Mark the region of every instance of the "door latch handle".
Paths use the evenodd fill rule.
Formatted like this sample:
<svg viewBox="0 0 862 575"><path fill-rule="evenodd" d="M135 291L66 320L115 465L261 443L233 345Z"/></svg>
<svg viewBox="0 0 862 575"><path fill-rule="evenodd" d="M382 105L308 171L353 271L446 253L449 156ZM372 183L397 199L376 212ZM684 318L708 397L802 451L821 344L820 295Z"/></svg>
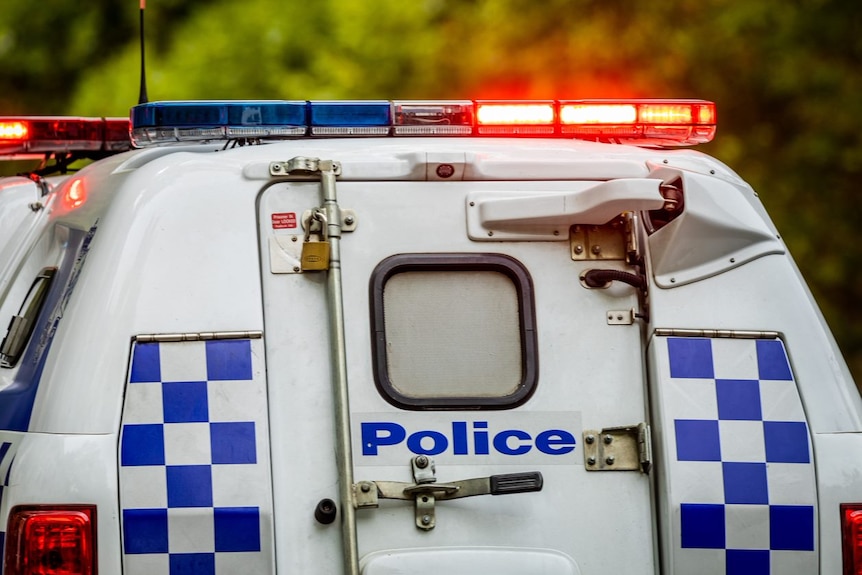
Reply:
<svg viewBox="0 0 862 575"><path fill-rule="evenodd" d="M357 509L377 508L381 499L413 500L415 504L416 526L423 530L433 529L436 523L435 504L437 500L447 500L484 495L503 495L541 491L543 487L543 475L537 471L494 475L487 477L461 480L438 484L434 475L434 463L426 457L425 462L419 461L418 473L413 473L417 483L386 481L363 481L354 485L354 504ZM413 468L417 469L417 459L423 456L412 459Z"/></svg>

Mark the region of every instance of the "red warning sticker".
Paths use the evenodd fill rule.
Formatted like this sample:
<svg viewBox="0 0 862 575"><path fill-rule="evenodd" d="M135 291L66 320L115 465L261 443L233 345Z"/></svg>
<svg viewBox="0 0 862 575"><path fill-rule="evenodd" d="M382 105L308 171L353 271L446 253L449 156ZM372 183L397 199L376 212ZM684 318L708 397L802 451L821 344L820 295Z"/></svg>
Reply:
<svg viewBox="0 0 862 575"><path fill-rule="evenodd" d="M288 212L284 213L272 213L272 229L293 229L297 228L297 217L295 212Z"/></svg>

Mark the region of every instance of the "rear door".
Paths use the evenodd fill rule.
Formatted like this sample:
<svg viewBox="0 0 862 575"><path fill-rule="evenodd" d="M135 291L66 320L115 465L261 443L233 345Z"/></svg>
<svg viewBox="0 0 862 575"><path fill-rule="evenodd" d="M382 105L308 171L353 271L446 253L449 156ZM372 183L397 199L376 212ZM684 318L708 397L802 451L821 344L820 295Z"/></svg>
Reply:
<svg viewBox="0 0 862 575"><path fill-rule="evenodd" d="M572 214L515 218L495 230L492 214L518 212L521 206L591 189L597 182L406 182L340 181L334 186L341 211L342 235L331 239L330 272L299 271L304 218L316 228L325 218L309 215L323 206L320 181L305 179L277 181L262 192L260 204L261 259L265 307L265 341L272 441L277 566L286 572L311 565L318 572L337 572L357 555L363 573L523 573L655 573L654 527L649 476L642 471L649 456L637 454L638 434L644 442L646 414L642 333L634 314L642 311L636 288L621 282L590 289L581 278L591 268L636 272L625 260L625 222L612 226L580 226ZM343 342L334 334L343 309ZM339 398L338 377L343 374L347 393ZM358 509L344 509L350 495Z"/></svg>

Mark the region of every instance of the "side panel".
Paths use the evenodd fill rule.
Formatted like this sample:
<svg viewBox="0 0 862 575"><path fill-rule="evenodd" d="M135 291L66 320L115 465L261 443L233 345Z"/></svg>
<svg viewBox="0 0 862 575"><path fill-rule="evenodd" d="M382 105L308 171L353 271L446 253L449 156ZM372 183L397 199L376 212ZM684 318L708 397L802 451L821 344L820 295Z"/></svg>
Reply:
<svg viewBox="0 0 862 575"><path fill-rule="evenodd" d="M273 573L273 527L265 373L261 339L231 339L203 341L134 343L132 350L131 367L126 392L119 452L124 572L128 575L166 573L226 574L249 571L258 574Z"/></svg>
<svg viewBox="0 0 862 575"><path fill-rule="evenodd" d="M649 347L653 417L663 425L655 426L661 508L664 561L665 573L720 575L737 573L758 574L816 574L818 567L817 498L814 463L810 433L783 342L777 339L736 339L680 337L654 337Z"/></svg>

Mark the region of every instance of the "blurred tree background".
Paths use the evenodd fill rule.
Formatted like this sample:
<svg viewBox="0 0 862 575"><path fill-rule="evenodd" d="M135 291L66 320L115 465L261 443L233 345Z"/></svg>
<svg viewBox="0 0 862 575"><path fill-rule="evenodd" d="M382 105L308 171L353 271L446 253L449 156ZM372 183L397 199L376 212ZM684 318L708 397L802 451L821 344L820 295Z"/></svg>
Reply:
<svg viewBox="0 0 862 575"><path fill-rule="evenodd" d="M716 141L702 148L729 164L759 192L819 302L858 381L862 384L862 250L855 227L862 222L857 180L862 174L862 2L839 0L663 0L655 3L636 0L339 0L150 0L145 13L148 99L487 98L491 97L558 98L639 96L705 98L718 103L719 127ZM0 113L124 116L137 101L139 89L139 3L134 0L44 1L4 0L0 9Z"/></svg>

